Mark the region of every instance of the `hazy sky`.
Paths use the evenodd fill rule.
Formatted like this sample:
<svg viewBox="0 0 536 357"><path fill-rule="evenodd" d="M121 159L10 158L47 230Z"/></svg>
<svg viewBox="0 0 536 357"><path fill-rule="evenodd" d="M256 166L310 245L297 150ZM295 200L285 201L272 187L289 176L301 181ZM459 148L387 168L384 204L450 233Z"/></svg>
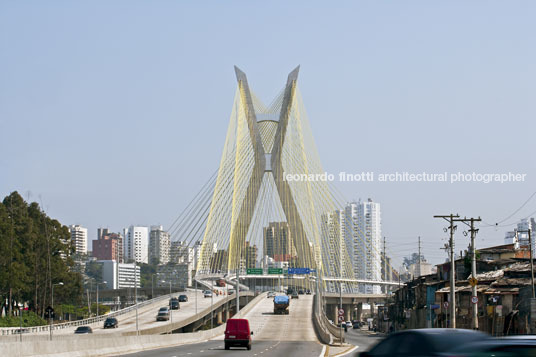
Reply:
<svg viewBox="0 0 536 357"><path fill-rule="evenodd" d="M447 257L441 249L444 223L432 218L435 213L480 216L489 224L502 220L518 208L536 189L535 141L536 89L536 3L532 1L398 1L277 2L241 1L0 1L0 196L15 190L32 200L42 201L48 214L66 224L80 224L89 228L90 239L95 239L98 226L106 226L117 232L130 224L169 226L219 164L236 86L233 64L246 71L251 88L267 103L284 86L288 72L300 63L299 84L323 165L327 172L438 172L527 173L525 183L335 183L348 199L370 198L382 204L383 232L395 260L416 250L417 235L422 237L425 256L435 264ZM481 229L477 243L482 246L502 243L506 227ZM536 210L536 198L504 224L512 223ZM457 251L466 247L469 240L460 233L456 237Z"/></svg>

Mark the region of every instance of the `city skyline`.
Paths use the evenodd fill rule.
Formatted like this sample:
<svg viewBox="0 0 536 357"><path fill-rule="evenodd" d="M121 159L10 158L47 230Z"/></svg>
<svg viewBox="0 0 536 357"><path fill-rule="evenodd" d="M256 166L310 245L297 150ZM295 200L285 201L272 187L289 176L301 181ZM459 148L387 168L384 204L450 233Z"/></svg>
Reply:
<svg viewBox="0 0 536 357"><path fill-rule="evenodd" d="M337 9L314 6L304 10L306 20L292 15L299 9L294 3L284 12L280 3L262 10L280 21L282 27L268 25L257 13L245 20L251 26L244 43L265 39L266 45L251 52L249 45L236 45L240 24L226 22L220 14L233 14L238 4L213 5L213 12L197 5L135 6L126 17L114 16L121 5L91 7L83 4L65 4L71 16L63 17L58 4L34 5L31 12L24 4L3 4L0 12L1 48L2 82L0 86L0 127L9 134L0 143L1 150L10 154L0 160L0 193L5 196L13 191L42 204L46 213L67 225L78 224L88 228L89 241L95 238L98 226L117 231L132 225L170 225L218 166L235 85L232 65L237 64L247 70L255 91L265 100L277 94L288 69L301 64L300 84L323 165L327 173L387 172L513 172L528 175L524 183L426 183L334 182L346 201L371 198L382 205L382 230L390 250L397 253L409 246L407 254L416 251L418 235L423 239L423 253L432 264L442 261L448 256L441 250L444 224L431 218L435 214L457 213L463 216L480 216L488 225L502 221L524 203L534 191L536 170L530 163L535 110L531 100L536 92L535 49L529 45L535 28L531 15L536 5L526 2L487 2L485 7L468 2L446 5L422 3L385 5L347 2ZM477 237L477 246L502 245L505 232L513 229L519 220L536 209L534 199L497 228L483 226ZM469 242L460 232L456 236L456 251L465 249ZM148 12L156 16L147 18L149 26L138 26ZM98 24L91 20L94 13L103 13ZM294 38L287 35L288 26L297 29Z"/></svg>

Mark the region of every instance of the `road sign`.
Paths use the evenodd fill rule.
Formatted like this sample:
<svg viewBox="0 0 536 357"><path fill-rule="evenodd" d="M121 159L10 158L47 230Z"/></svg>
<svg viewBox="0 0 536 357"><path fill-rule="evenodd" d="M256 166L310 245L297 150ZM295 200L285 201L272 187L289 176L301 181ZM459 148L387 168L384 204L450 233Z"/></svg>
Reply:
<svg viewBox="0 0 536 357"><path fill-rule="evenodd" d="M310 274L311 271L310 268L288 268L288 274L291 275L303 275Z"/></svg>
<svg viewBox="0 0 536 357"><path fill-rule="evenodd" d="M478 284L478 280L476 278L472 277L471 276L468 280L469 284L473 287L477 285Z"/></svg>
<svg viewBox="0 0 536 357"><path fill-rule="evenodd" d="M443 305L445 309L448 308L449 304L448 301L445 301L443 304Z"/></svg>
<svg viewBox="0 0 536 357"><path fill-rule="evenodd" d="M247 268L247 274L250 275L263 275L263 269L261 268Z"/></svg>
<svg viewBox="0 0 536 357"><path fill-rule="evenodd" d="M344 316L339 316L338 320L339 322L343 322L344 320Z"/></svg>
<svg viewBox="0 0 536 357"><path fill-rule="evenodd" d="M431 304L430 307L432 309L439 309L440 307L440 305L438 304Z"/></svg>
<svg viewBox="0 0 536 357"><path fill-rule="evenodd" d="M341 307L338 311L339 316L345 315L344 314L344 309L342 308Z"/></svg>
<svg viewBox="0 0 536 357"><path fill-rule="evenodd" d="M478 303L478 297L476 296L472 296L471 301L474 305L475 304Z"/></svg>
<svg viewBox="0 0 536 357"><path fill-rule="evenodd" d="M281 268L268 268L268 274L283 274L283 269Z"/></svg>

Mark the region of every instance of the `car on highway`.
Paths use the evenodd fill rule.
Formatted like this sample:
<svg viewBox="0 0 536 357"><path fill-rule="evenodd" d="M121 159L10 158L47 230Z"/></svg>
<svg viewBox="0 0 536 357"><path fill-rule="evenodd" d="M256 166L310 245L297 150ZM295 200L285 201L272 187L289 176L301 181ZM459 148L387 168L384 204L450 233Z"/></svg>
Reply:
<svg viewBox="0 0 536 357"><path fill-rule="evenodd" d="M355 321L354 323L353 321L352 328L355 329L360 329L361 325L359 321Z"/></svg>
<svg viewBox="0 0 536 357"><path fill-rule="evenodd" d="M298 292L299 295L303 295L305 293L304 290L300 289Z"/></svg>
<svg viewBox="0 0 536 357"><path fill-rule="evenodd" d="M228 291L228 295L231 295L235 293L235 290L233 289L229 289Z"/></svg>
<svg viewBox="0 0 536 357"><path fill-rule="evenodd" d="M188 296L183 294L181 295L179 295L178 300L180 302L188 302Z"/></svg>
<svg viewBox="0 0 536 357"><path fill-rule="evenodd" d="M489 338L484 340L467 343L457 347L451 351L449 351L449 356L462 356L466 357L489 356L536 356L536 340L533 335L526 337L521 335L519 336L512 336L497 338Z"/></svg>
<svg viewBox="0 0 536 357"><path fill-rule="evenodd" d="M114 317L109 317L105 320L103 328L105 329L110 328L118 328L118 320Z"/></svg>
<svg viewBox="0 0 536 357"><path fill-rule="evenodd" d="M179 300L176 298L170 299L169 306L171 310L176 310L180 309L180 307Z"/></svg>
<svg viewBox="0 0 536 357"><path fill-rule="evenodd" d="M249 350L251 350L252 337L253 333L250 329L249 321L246 319L228 319L226 325L224 339L225 350L229 350L231 346L232 347L238 346L239 347L245 347Z"/></svg>
<svg viewBox="0 0 536 357"><path fill-rule="evenodd" d="M79 326L75 331L74 333L77 334L89 334L93 333L91 327L87 326Z"/></svg>
<svg viewBox="0 0 536 357"><path fill-rule="evenodd" d="M156 321L168 321L170 317L170 311L168 307L164 307L160 308L156 317Z"/></svg>
<svg viewBox="0 0 536 357"><path fill-rule="evenodd" d="M294 299L298 299L299 297L298 291L293 291L291 295L291 298Z"/></svg>
<svg viewBox="0 0 536 357"><path fill-rule="evenodd" d="M212 291L208 290L206 290L203 292L204 298L209 298L213 296L213 295Z"/></svg>
<svg viewBox="0 0 536 357"><path fill-rule="evenodd" d="M490 338L488 335L479 331L464 329L432 328L426 328L424 329L415 329L402 331L391 334L374 346L368 351L359 353L359 357L393 356L437 356L448 355L457 347L467 343L483 340Z"/></svg>
<svg viewBox="0 0 536 357"><path fill-rule="evenodd" d="M308 289L304 292L308 295L311 295L312 293L310 289Z"/></svg>
<svg viewBox="0 0 536 357"><path fill-rule="evenodd" d="M277 295L276 292L270 291L269 293L268 291L267 298L272 298L276 296Z"/></svg>
<svg viewBox="0 0 536 357"><path fill-rule="evenodd" d="M352 322L350 321L346 321L346 327L348 328L352 328L353 326Z"/></svg>

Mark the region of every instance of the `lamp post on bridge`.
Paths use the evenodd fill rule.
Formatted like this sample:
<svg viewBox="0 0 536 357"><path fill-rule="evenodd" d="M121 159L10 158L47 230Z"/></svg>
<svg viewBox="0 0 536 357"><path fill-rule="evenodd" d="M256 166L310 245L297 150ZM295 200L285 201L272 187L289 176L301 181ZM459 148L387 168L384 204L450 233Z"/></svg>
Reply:
<svg viewBox="0 0 536 357"><path fill-rule="evenodd" d="M104 281L100 283L97 282L96 285L96 315L98 318L99 314L99 285L106 284L107 284L107 281Z"/></svg>

